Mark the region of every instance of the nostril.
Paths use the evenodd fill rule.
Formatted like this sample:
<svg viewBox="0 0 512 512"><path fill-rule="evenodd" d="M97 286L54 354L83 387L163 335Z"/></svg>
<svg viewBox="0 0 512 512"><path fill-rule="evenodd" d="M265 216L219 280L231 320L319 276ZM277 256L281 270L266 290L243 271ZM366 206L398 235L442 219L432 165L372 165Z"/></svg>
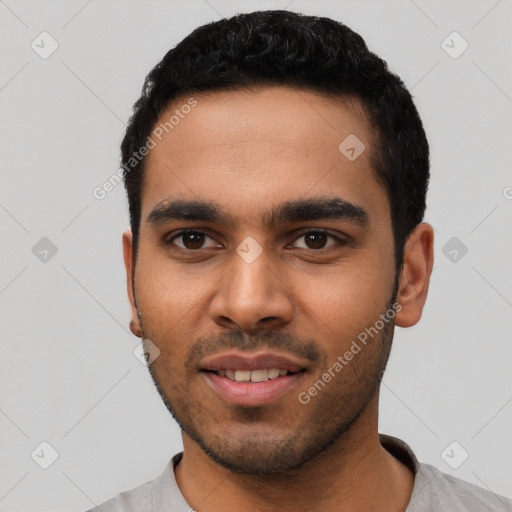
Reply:
<svg viewBox="0 0 512 512"><path fill-rule="evenodd" d="M262 319L259 321L262 323L267 323L272 322L277 320L277 317L266 317Z"/></svg>

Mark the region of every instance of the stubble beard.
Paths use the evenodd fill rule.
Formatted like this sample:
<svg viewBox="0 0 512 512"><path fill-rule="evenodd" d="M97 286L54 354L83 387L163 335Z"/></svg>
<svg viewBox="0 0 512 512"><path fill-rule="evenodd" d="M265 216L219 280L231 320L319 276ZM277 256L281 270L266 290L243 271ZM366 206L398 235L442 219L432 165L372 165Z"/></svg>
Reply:
<svg viewBox="0 0 512 512"><path fill-rule="evenodd" d="M380 385L388 360L393 338L394 322L390 320L380 332L378 338L374 339L320 392L305 406L296 401L296 409L284 412L282 420L278 424L270 426L265 421L266 407L237 408L237 415L242 426L238 431L227 431L213 418L205 406L192 396L187 382L177 382L175 376L156 361L148 367L154 383L165 405L183 431L215 462L232 472L241 474L264 475L287 472L292 473L311 460L322 455L356 424L364 410L379 391ZM310 415L296 423L296 419L306 406ZM320 373L315 376L315 381L320 377ZM169 387L164 387L163 382L167 382Z"/></svg>

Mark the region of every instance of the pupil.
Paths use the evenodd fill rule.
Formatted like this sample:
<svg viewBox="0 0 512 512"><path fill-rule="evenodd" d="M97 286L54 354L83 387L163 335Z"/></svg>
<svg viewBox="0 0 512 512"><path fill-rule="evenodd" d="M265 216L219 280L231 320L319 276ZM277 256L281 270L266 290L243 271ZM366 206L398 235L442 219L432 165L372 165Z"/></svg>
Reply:
<svg viewBox="0 0 512 512"><path fill-rule="evenodd" d="M184 235L183 234L184 240L184 245L189 249L196 249L201 248L204 242L204 235L200 233L188 233Z"/></svg>
<svg viewBox="0 0 512 512"><path fill-rule="evenodd" d="M306 244L311 247L309 248L320 249L326 244L327 234L323 233L311 233L306 235L305 240L306 238Z"/></svg>

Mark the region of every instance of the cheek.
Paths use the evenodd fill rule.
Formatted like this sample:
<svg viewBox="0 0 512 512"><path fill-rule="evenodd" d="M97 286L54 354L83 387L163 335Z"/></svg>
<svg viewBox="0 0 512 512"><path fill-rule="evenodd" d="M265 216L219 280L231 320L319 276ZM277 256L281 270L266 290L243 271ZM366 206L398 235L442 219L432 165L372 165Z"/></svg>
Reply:
<svg viewBox="0 0 512 512"><path fill-rule="evenodd" d="M295 287L297 299L302 303L302 314L316 325L315 329L317 333L321 332L327 339L331 339L330 347L338 347L343 346L368 326L374 323L384 311L390 297L394 273L390 270L388 262L383 260L382 264L375 260L370 262L350 263L339 264L328 272L303 280L300 286Z"/></svg>
<svg viewBox="0 0 512 512"><path fill-rule="evenodd" d="M148 255L137 264L135 279L135 292L138 305L143 312L144 316L161 317L162 322L169 324L177 321L200 304L202 298L213 285L213 280L210 272L197 269L193 264L189 266L183 265L179 266L168 259L159 255L152 257Z"/></svg>
<svg viewBox="0 0 512 512"><path fill-rule="evenodd" d="M207 316L208 299L212 289L223 275L211 270L200 269L193 265L179 267L169 259L155 254L153 258L148 254L137 263L135 277L135 294L138 308L142 315L143 335L157 345L161 352L160 361L168 368L172 368L176 361L182 361L191 343L196 339L201 326L208 325Z"/></svg>

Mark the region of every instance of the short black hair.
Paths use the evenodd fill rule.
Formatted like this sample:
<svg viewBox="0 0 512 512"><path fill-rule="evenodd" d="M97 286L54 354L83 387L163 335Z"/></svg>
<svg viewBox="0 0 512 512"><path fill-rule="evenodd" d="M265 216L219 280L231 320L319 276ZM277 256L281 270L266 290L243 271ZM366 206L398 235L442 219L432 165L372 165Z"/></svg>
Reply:
<svg viewBox="0 0 512 512"><path fill-rule="evenodd" d="M271 10L240 14L199 27L168 52L146 77L141 96L136 102L121 145L123 174L128 197L134 256L136 260L141 216L141 193L144 175L144 158L133 158L145 144L157 121L171 101L188 94L227 90L246 89L260 85L280 85L317 92L330 97L355 98L359 100L373 129L375 142L370 152L373 171L387 192L390 204L397 272L402 265L404 246L409 234L423 220L429 177L429 148L424 129L411 95L400 78L388 70L387 63L369 50L361 36L342 23L325 17L309 16L284 10Z"/></svg>

